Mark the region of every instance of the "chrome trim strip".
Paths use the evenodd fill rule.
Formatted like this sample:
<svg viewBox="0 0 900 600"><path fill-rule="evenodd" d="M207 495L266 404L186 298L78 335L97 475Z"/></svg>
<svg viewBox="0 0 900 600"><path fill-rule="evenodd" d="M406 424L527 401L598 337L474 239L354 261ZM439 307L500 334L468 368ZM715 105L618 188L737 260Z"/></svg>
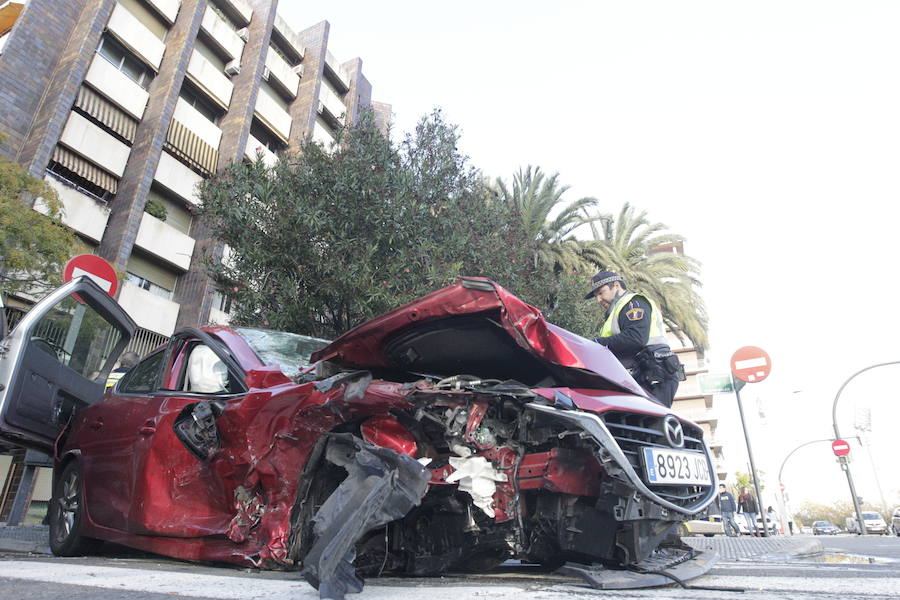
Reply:
<svg viewBox="0 0 900 600"><path fill-rule="evenodd" d="M623 471L631 484L643 495L665 508L690 516L696 514L705 508L713 501L718 483L717 477L709 449L705 441L703 442L704 450L711 478L711 485L705 497L692 507L683 507L665 500L650 490L644 483L625 456L618 444L599 416L590 412L564 410L532 402L525 405L528 408L566 420L575 422L594 438L601 446L609 452L612 458Z"/></svg>

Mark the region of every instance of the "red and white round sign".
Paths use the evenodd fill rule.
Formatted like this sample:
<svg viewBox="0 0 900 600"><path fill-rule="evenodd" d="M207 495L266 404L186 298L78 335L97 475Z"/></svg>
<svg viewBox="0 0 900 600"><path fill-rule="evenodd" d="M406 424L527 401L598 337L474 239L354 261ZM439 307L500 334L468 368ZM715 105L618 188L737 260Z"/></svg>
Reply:
<svg viewBox="0 0 900 600"><path fill-rule="evenodd" d="M733 355L731 359L731 368L734 375L741 380L750 383L760 382L769 375L771 368L771 360L768 354L760 348L753 346L746 346L737 350Z"/></svg>
<svg viewBox="0 0 900 600"><path fill-rule="evenodd" d="M66 263L63 273L63 281L67 282L79 276L87 276L102 289L114 297L118 286L118 280L114 268L105 260L98 256L89 254L82 254L72 258Z"/></svg>
<svg viewBox="0 0 900 600"><path fill-rule="evenodd" d="M835 455L839 457L848 455L850 451L850 447L848 442L842 439L836 439L832 444L832 448Z"/></svg>

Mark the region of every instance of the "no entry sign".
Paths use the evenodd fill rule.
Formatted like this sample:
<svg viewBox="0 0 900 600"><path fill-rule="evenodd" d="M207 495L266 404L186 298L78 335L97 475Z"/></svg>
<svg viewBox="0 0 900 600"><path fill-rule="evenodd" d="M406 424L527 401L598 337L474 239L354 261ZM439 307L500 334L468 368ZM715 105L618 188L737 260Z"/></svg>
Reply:
<svg viewBox="0 0 900 600"><path fill-rule="evenodd" d="M66 263L63 273L63 280L66 282L80 276L87 276L92 280L102 289L114 297L117 290L118 280L114 268L106 261L99 256L88 254L84 254L73 257Z"/></svg>
<svg viewBox="0 0 900 600"><path fill-rule="evenodd" d="M733 355L731 359L731 369L733 374L739 379L748 383L755 383L763 380L769 375L771 368L771 361L769 356L763 349L753 346L746 346L737 350Z"/></svg>
<svg viewBox="0 0 900 600"><path fill-rule="evenodd" d="M850 448L849 443L842 439L836 439L832 444L832 448L835 455L839 457L846 456L850 453Z"/></svg>

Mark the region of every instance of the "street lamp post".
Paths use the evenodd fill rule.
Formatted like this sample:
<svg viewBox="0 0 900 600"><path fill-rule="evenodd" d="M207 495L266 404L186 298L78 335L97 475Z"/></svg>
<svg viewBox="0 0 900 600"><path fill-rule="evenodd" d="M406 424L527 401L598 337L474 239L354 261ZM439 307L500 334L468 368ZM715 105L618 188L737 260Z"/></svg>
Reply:
<svg viewBox="0 0 900 600"><path fill-rule="evenodd" d="M842 469L846 475L852 498L857 519L860 535L865 534L866 530L864 521L852 477L847 456L840 456L839 461ZM842 392L849 382L857 376L869 370L879 367L900 364L900 361L890 361L869 366L862 369L851 375L840 387L834 399L832 411L833 423L833 427L836 439L842 439L839 429L836 412L838 401Z"/></svg>
<svg viewBox="0 0 900 600"><path fill-rule="evenodd" d="M789 458L797 451L802 448L815 443L828 442L833 442L834 440L830 438L825 438L823 439L819 439L806 442L794 448L783 460L779 469L778 476L779 487L782 491L782 500L786 503L784 499L784 486L782 477L784 468ZM782 520L784 519L784 515L782 515ZM782 528L784 525L782 522Z"/></svg>

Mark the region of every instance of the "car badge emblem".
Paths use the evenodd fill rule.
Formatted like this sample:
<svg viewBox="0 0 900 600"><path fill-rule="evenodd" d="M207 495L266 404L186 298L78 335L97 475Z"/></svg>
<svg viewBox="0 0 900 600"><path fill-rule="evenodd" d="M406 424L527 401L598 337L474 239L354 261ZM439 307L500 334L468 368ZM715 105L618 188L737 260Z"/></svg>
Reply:
<svg viewBox="0 0 900 600"><path fill-rule="evenodd" d="M663 432L670 446L676 448L680 448L684 446L684 434L682 426L680 422L676 417L670 415L665 418L663 425Z"/></svg>

